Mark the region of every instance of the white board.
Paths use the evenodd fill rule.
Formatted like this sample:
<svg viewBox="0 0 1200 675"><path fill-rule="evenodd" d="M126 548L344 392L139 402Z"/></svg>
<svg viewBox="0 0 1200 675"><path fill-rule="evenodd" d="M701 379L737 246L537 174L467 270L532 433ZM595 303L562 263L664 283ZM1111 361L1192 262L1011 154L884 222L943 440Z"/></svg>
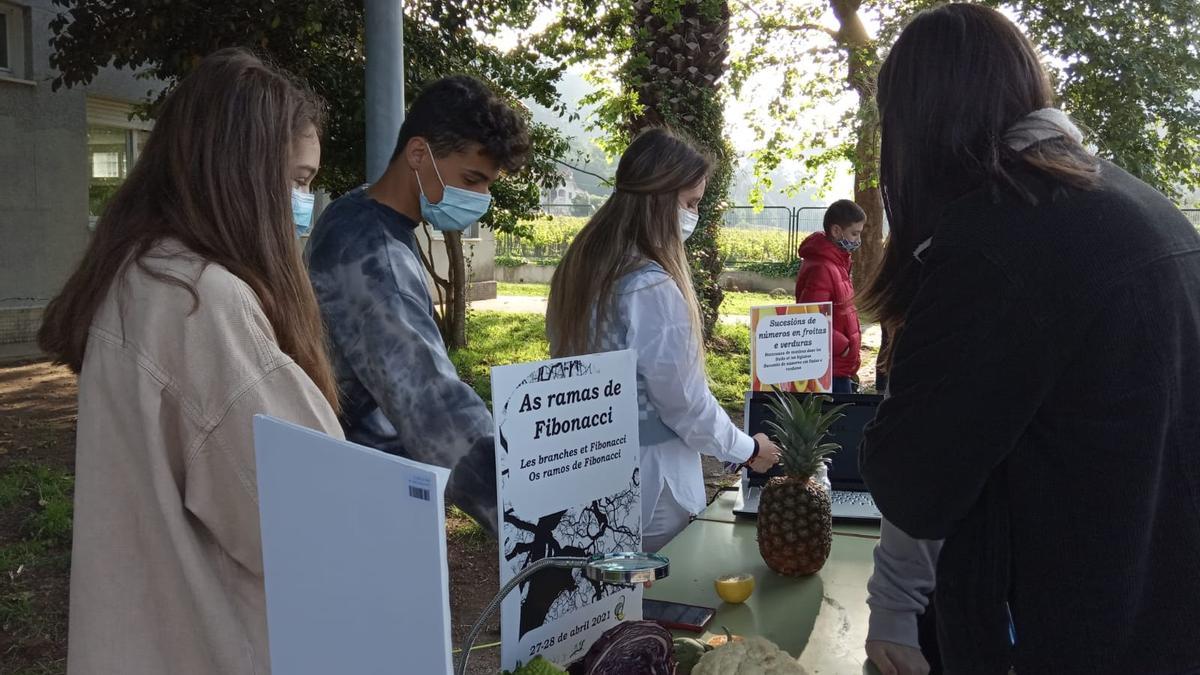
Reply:
<svg viewBox="0 0 1200 675"><path fill-rule="evenodd" d="M409 673L450 674L452 668L447 560L443 495L449 471L379 452L265 416L255 416L254 425L270 650L273 672L294 675L352 673L357 675Z"/></svg>
<svg viewBox="0 0 1200 675"><path fill-rule="evenodd" d="M586 556L641 548L641 493L637 475L640 462L635 353L625 351L494 368L492 372L493 407L496 427L498 492L501 509L500 582L503 586L526 566L546 556ZM501 667L509 670L539 654L562 667L579 658L604 631L623 621L641 618L641 588L598 586L584 578L580 570L542 570L506 598L501 608Z"/></svg>

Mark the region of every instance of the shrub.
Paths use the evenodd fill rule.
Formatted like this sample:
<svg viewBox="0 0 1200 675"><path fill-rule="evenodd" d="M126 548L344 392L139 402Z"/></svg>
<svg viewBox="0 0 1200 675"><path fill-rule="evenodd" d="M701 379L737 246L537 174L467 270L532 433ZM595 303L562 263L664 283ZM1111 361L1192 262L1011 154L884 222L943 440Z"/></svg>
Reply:
<svg viewBox="0 0 1200 675"><path fill-rule="evenodd" d="M573 239L587 222L587 218L566 216L548 216L521 222L518 230L522 235L502 235L498 241L497 264L501 266L513 266L521 264L555 265L562 258ZM726 227L721 230L718 237L718 250L725 268L750 269L752 265L766 264L783 265L784 267L768 268L775 272L787 269L782 274L764 273L773 276L795 275L794 263L788 263L795 257L788 244L787 230L735 228ZM522 263L511 262L517 259L524 259Z"/></svg>

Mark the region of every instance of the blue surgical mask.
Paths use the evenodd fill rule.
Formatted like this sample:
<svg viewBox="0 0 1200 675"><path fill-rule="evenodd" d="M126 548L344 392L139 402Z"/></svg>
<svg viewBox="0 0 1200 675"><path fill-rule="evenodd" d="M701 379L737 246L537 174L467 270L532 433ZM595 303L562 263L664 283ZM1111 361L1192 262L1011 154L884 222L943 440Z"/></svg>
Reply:
<svg viewBox="0 0 1200 675"><path fill-rule="evenodd" d="M685 241L692 235L698 225L699 215L691 211L680 207L678 213L678 217L681 229L682 238Z"/></svg>
<svg viewBox="0 0 1200 675"><path fill-rule="evenodd" d="M837 246L849 253L852 253L859 249L861 245L861 241L852 241L844 239L834 241Z"/></svg>
<svg viewBox="0 0 1200 675"><path fill-rule="evenodd" d="M489 209L492 199L490 193L481 193L446 185L440 174L436 161L430 152L430 157L439 181L444 188L442 200L436 204L428 202L418 172L414 169L420 191L420 206L423 219L439 231L463 231L479 220Z"/></svg>
<svg viewBox="0 0 1200 675"><path fill-rule="evenodd" d="M305 236L311 231L315 196L310 192L304 192L293 186L291 193L291 202L297 238Z"/></svg>

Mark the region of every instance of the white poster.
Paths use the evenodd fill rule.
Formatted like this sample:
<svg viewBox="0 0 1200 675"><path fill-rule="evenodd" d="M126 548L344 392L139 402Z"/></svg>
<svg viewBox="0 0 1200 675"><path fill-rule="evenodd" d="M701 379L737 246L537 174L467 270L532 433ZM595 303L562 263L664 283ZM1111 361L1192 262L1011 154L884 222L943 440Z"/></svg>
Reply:
<svg viewBox="0 0 1200 675"><path fill-rule="evenodd" d="M254 429L270 653L273 672L291 675L423 673L449 675L452 666L447 562L443 495L449 471L384 453L265 416L255 416Z"/></svg>
<svg viewBox="0 0 1200 675"><path fill-rule="evenodd" d="M832 348L832 304L828 302L757 307L751 308L751 390L756 391L769 391L775 388L793 392L827 392L831 390L833 369Z"/></svg>
<svg viewBox="0 0 1200 675"><path fill-rule="evenodd" d="M641 523L636 356L633 351L623 351L492 369L494 419L496 424L498 497L501 511L500 582L502 586L528 565L548 556L584 556L640 549ZM580 570L550 568L537 573L511 593L501 606L502 668L511 669L539 654L562 666L584 656L592 643L606 630L622 621L641 618L641 589L602 585L588 580Z"/></svg>

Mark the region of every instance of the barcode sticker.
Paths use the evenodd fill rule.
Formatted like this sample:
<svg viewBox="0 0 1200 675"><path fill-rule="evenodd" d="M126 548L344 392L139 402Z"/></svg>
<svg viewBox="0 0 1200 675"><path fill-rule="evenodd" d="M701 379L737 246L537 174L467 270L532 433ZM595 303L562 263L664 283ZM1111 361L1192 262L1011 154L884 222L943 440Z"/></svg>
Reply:
<svg viewBox="0 0 1200 675"><path fill-rule="evenodd" d="M428 502L431 501L431 496L434 485L432 479L428 476L412 474L408 476L408 494L412 498Z"/></svg>

